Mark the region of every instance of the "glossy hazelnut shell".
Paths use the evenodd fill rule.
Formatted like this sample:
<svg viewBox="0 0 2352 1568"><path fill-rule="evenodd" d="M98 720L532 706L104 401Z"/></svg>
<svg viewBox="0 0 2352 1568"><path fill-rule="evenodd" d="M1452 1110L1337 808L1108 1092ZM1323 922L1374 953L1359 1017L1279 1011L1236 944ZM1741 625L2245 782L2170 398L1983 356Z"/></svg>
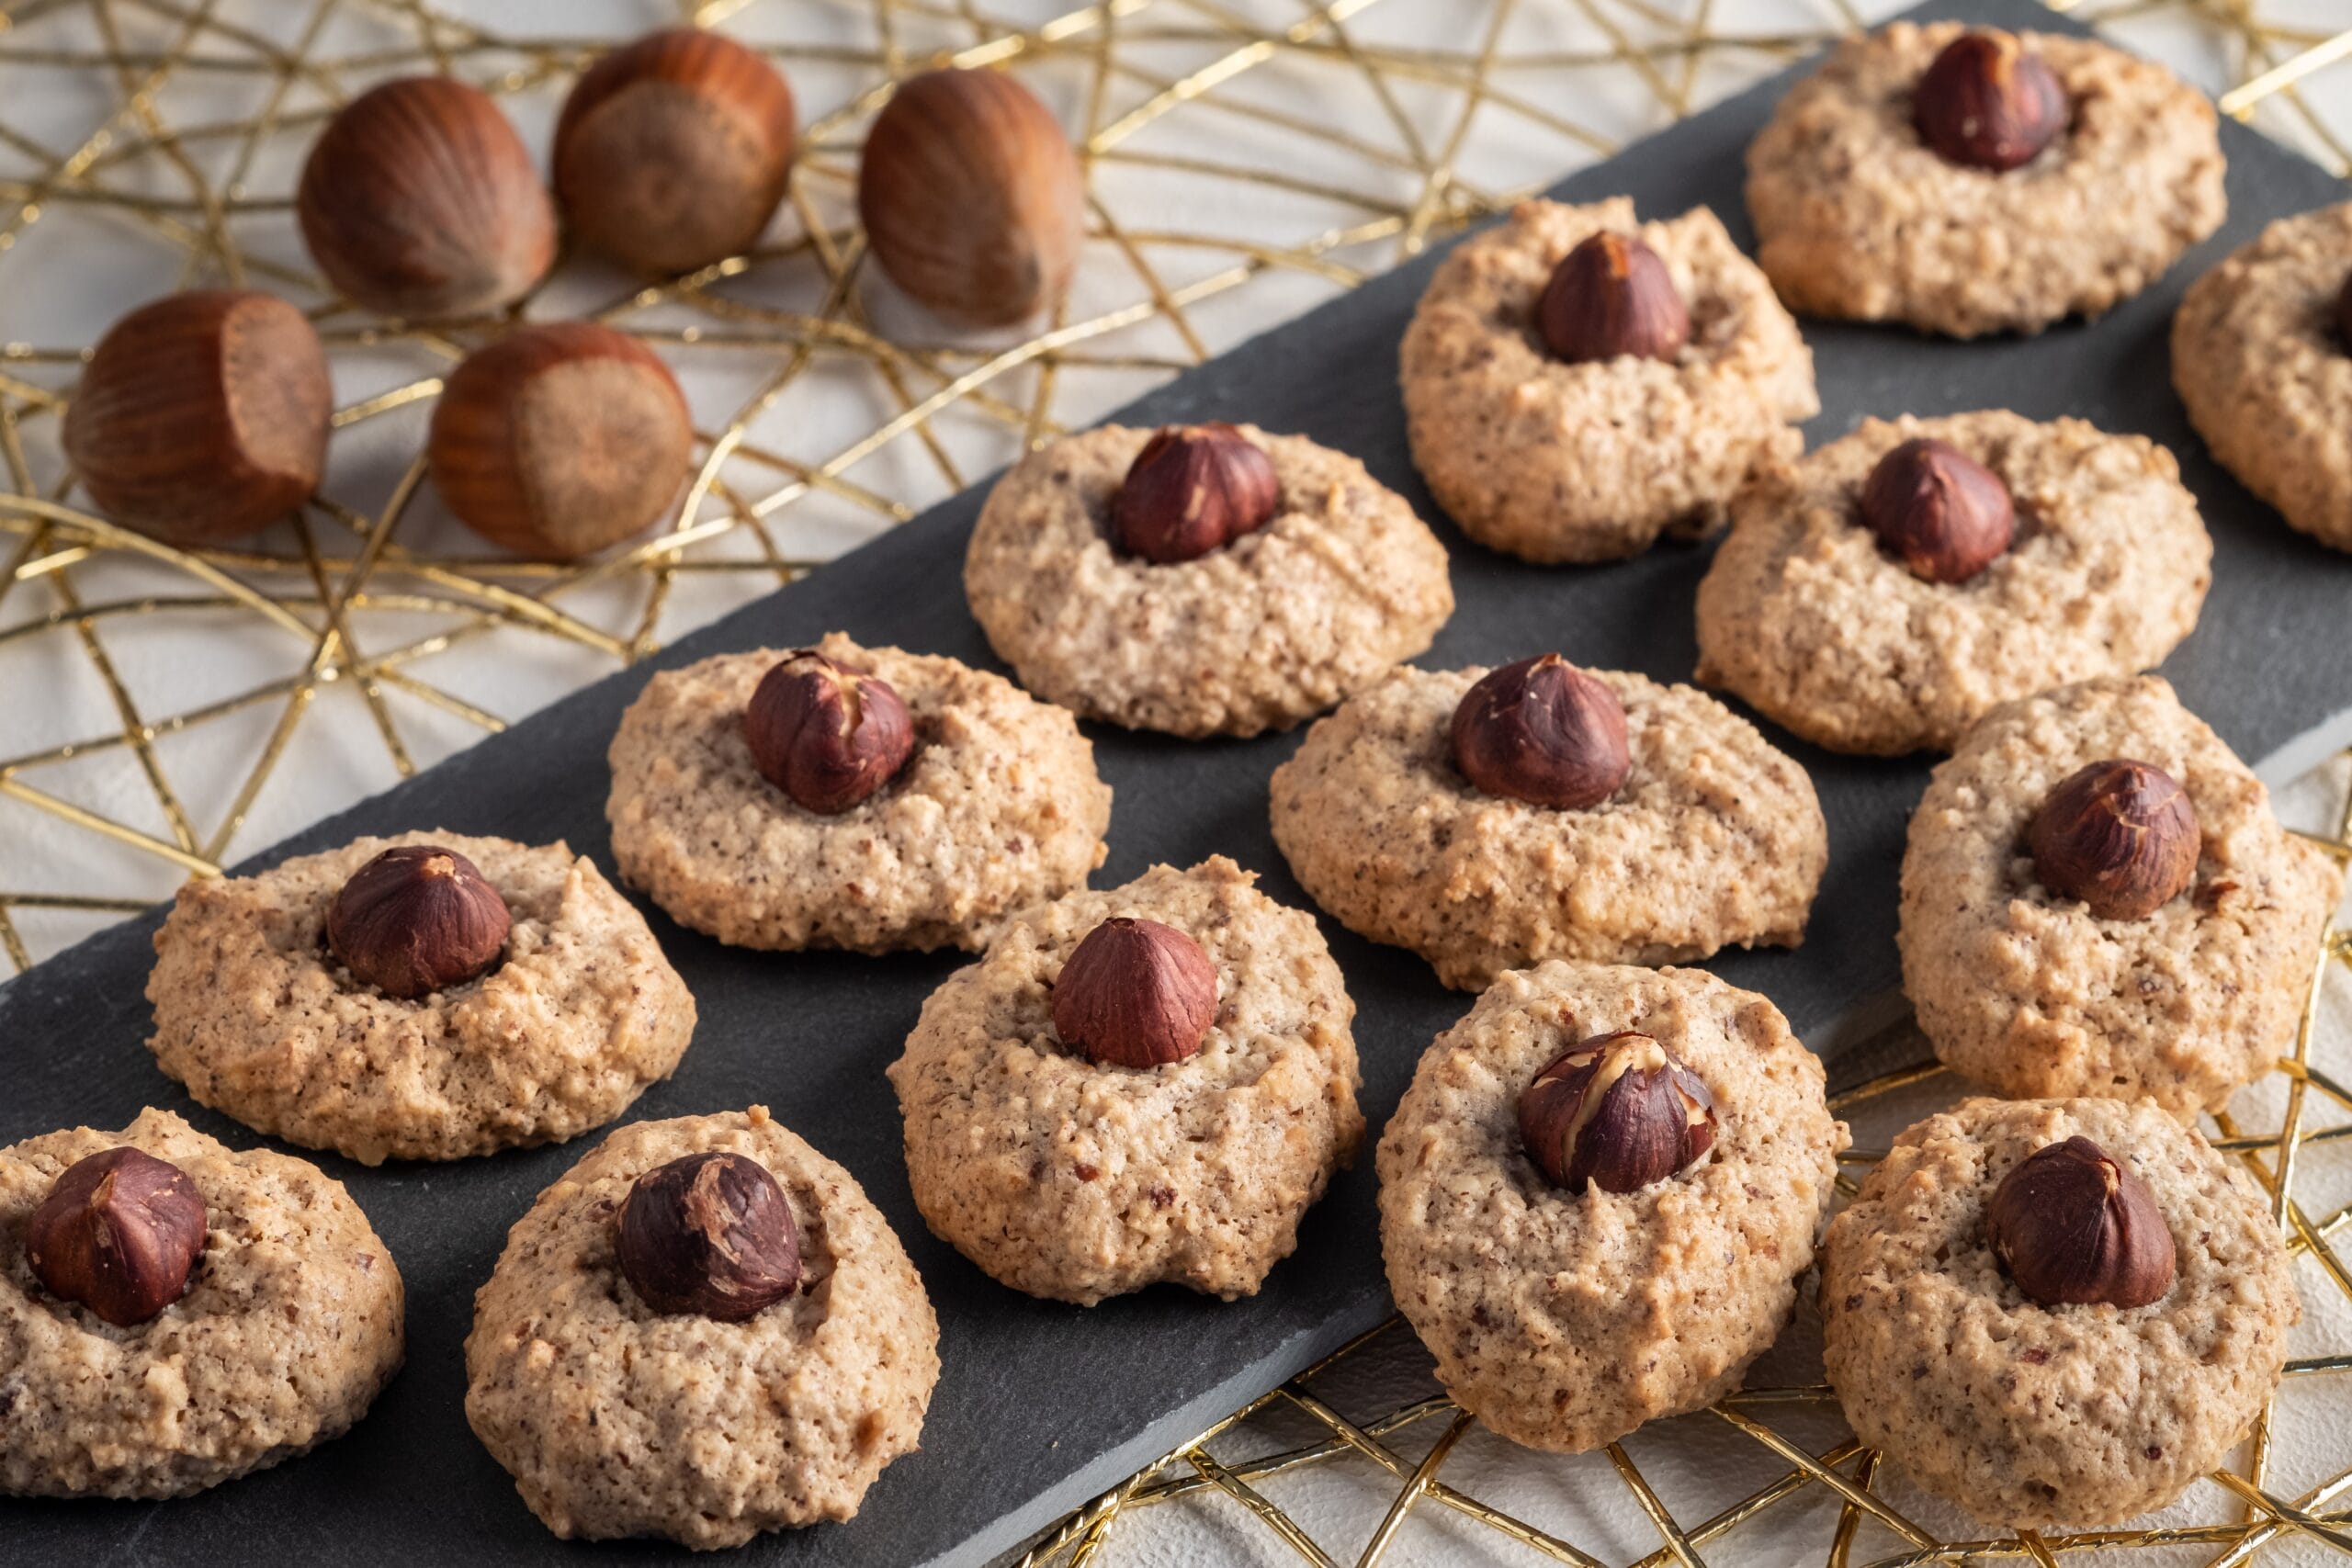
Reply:
<svg viewBox="0 0 2352 1568"><path fill-rule="evenodd" d="M1702 1157L1713 1145L1716 1129L1714 1100L1702 1079L1659 1042L1631 1030L1581 1040L1545 1066L1522 1092L1518 1108L1522 1147L1549 1182L1577 1194L1591 1185L1622 1196L1665 1179Z"/></svg>
<svg viewBox="0 0 2352 1568"><path fill-rule="evenodd" d="M511 927L511 915L502 897L468 857L435 844L395 846L372 858L347 880L330 906L325 930L331 952L356 980L400 998L413 999L472 981L501 961Z"/></svg>
<svg viewBox="0 0 2352 1568"><path fill-rule="evenodd" d="M1216 1017L1219 982L1216 966L1194 937L1170 925L1145 919L1116 917L1100 923L1074 948L1053 986L1051 1008L1056 1034L1065 1044L1099 1065L1147 1069L1184 1059L1197 1054Z"/></svg>
<svg viewBox="0 0 2352 1568"><path fill-rule="evenodd" d="M2029 825L2028 842L2038 879L2053 893L2086 903L2092 914L2103 919L2133 920L2145 919L2192 886L2201 852L2201 835L2192 802L2179 782L2155 765L2125 758L2094 761L2062 782L2045 798Z"/></svg>
<svg viewBox="0 0 2352 1568"><path fill-rule="evenodd" d="M1897 445L1881 458L1866 479L1860 502L1861 517L1885 547L1923 581L1949 585L1966 582L2008 550L2015 539L2015 505L2005 482L1992 470L1945 441L1918 437Z"/></svg>
<svg viewBox="0 0 2352 1568"><path fill-rule="evenodd" d="M1270 457L1230 423L1163 427L1153 434L1132 462L1113 502L1114 531L1121 548L1154 564L1171 564L1197 558L1271 522L1280 502L1280 483Z"/></svg>
<svg viewBox="0 0 2352 1568"><path fill-rule="evenodd" d="M2012 34L1996 31L1974 31L1961 35L1944 47L1924 73L1914 89L1914 123L1924 142L1949 163L1996 173L2008 172L2032 161L2064 131L2072 115L2067 95L2050 66Z"/></svg>
<svg viewBox="0 0 2352 1568"><path fill-rule="evenodd" d="M1674 358L1690 341L1690 311L1663 258L1637 236L1604 231L1579 242L1555 267L1538 299L1538 327L1548 349L1558 359L1572 364L1605 361L1621 356L1664 360Z"/></svg>
<svg viewBox="0 0 2352 1568"><path fill-rule="evenodd" d="M616 1222L616 1254L621 1272L642 1301L656 1313L695 1314L728 1323L743 1321L794 1294L802 1273L797 1222L785 1193L765 1168L748 1156L728 1152L704 1152L682 1156L641 1175L633 1185Z"/></svg>
<svg viewBox="0 0 2352 1568"><path fill-rule="evenodd" d="M1481 678L1462 699L1451 720L1450 739L1455 767L1474 786L1487 794L1560 809L1589 809L1613 795L1631 773L1630 750L1623 707L1607 685L1553 653L1502 666Z"/></svg>
<svg viewBox="0 0 2352 1568"><path fill-rule="evenodd" d="M81 1304L109 1324L125 1328L150 1321L184 1295L206 1240L207 1208L188 1175L170 1163L127 1145L87 1156L63 1170L27 1223L24 1242L28 1262L49 1293Z"/></svg>
<svg viewBox="0 0 2352 1568"><path fill-rule="evenodd" d="M888 682L806 649L788 653L765 673L747 705L743 728L755 766L763 776L806 809L828 816L844 812L877 794L904 768L913 750L913 723L902 698Z"/></svg>
<svg viewBox="0 0 2352 1568"><path fill-rule="evenodd" d="M2148 1305L2169 1292L2177 1272L2175 1242L2153 1194L2141 1178L2088 1138L2077 1135L2043 1147L2012 1168L1986 1204L1986 1239L2005 1269L2026 1295L2045 1306L2103 1305L2124 1309Z"/></svg>

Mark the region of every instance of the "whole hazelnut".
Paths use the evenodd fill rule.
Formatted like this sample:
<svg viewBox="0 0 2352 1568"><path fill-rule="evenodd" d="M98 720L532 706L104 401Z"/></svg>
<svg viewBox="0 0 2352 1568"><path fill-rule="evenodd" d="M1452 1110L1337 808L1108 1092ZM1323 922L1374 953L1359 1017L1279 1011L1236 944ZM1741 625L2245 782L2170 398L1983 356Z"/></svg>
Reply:
<svg viewBox="0 0 2352 1568"><path fill-rule="evenodd" d="M1496 669L1476 682L1457 705L1451 723L1451 745L1455 766L1473 785L1487 794L1557 808L1579 809L1603 803L1623 785L1632 767L1623 705L1606 684L1555 654L1544 654Z"/></svg>
<svg viewBox="0 0 2352 1568"><path fill-rule="evenodd" d="M1986 1208L1986 1236L1996 1258L2023 1292L2042 1305L2102 1304L2132 1309L2164 1297L2175 1281L2177 1263L2174 1239L2151 1192L2139 1176L2120 1164L2094 1141L2076 1135L2041 1148L2016 1165L1996 1187Z"/></svg>
<svg viewBox="0 0 2352 1568"><path fill-rule="evenodd" d="M1686 1168L1711 1149L1716 1132L1715 1104L1704 1083L1657 1039L1637 1032L1620 1032L1585 1039L1558 1056L1539 1073L1519 1098L1519 1123L1524 1149L1547 1179L1573 1193L1582 1193L1589 1183L1617 1194L1632 1193Z"/></svg>
<svg viewBox="0 0 2352 1568"><path fill-rule="evenodd" d="M2031 161L2064 130L2072 112L2065 91L2050 67L2014 34L1996 30L1965 32L1944 47L1919 79L1914 93L1914 123L1924 142L1949 163L1996 172L2011 170Z"/></svg>
<svg viewBox="0 0 2352 1568"><path fill-rule="evenodd" d="M802 807L828 816L844 812L876 794L899 773L912 753L912 721L901 698L888 682L862 670L828 659L811 649L789 652L762 678L745 709L745 734L758 772Z"/></svg>
<svg viewBox="0 0 2352 1568"><path fill-rule="evenodd" d="M2143 919L2192 884L2202 847L2195 807L2181 784L2160 767L2123 758L2093 761L2066 778L2044 799L2030 824L2028 841L2039 881L2061 897L2081 900L2098 919Z"/></svg>
<svg viewBox="0 0 2352 1568"><path fill-rule="evenodd" d="M398 998L412 999L464 984L482 975L500 960L511 928L511 915L502 897L467 856L435 844L395 846L373 857L346 881L330 906L326 928L330 951L355 978Z"/></svg>
<svg viewBox="0 0 2352 1568"><path fill-rule="evenodd" d="M1096 1063L1146 1069L1196 1055L1216 1016L1219 984L1217 967L1193 937L1170 926L1146 919L1114 917L1095 927L1073 949L1053 986L1052 1020L1058 1039Z"/></svg>
<svg viewBox="0 0 2352 1568"><path fill-rule="evenodd" d="M1167 564L1194 559L1264 525L1274 515L1281 496L1278 479L1269 456L1230 423L1215 423L1160 428L1148 440L1130 466L1114 500L1114 520L1119 544L1128 552L1154 563Z"/></svg>
<svg viewBox="0 0 2352 1568"><path fill-rule="evenodd" d="M801 1268L797 1225L788 1201L769 1170L749 1156L727 1152L703 1152L682 1156L639 1176L623 1205L617 1223L616 1253L621 1272L646 1304L662 1314L695 1314L722 1322L740 1322L792 1295L799 1286Z"/></svg>
<svg viewBox="0 0 2352 1568"><path fill-rule="evenodd" d="M1065 294L1076 269L1084 238L1085 185L1074 152L1053 114L1022 83L1001 72L978 69L933 71L901 82L869 130L862 157L857 195L861 218L874 259L899 288L945 318L977 326L1007 325L1025 320Z"/></svg>
<svg viewBox="0 0 2352 1568"><path fill-rule="evenodd" d="M535 286L554 260L554 210L523 142L492 99L475 87L444 77L413 77L386 82L350 102L331 119L308 155L297 191L297 214L309 253L334 288L360 305L407 320L433 320L490 312L513 304Z"/></svg>
<svg viewBox="0 0 2352 1568"><path fill-rule="evenodd" d="M1957 584L1975 576L2008 549L2015 534L2014 506L2007 486L1993 471L1939 438L1917 438L1900 443L1879 460L1866 480L1861 499L1862 520L1918 579L1936 583Z"/></svg>
<svg viewBox="0 0 2352 1568"><path fill-rule="evenodd" d="M662 358L633 336L594 322L571 321L522 326L469 355L449 375L433 414L425 454L433 481L452 513L483 537L521 554L560 561L582 557L645 529L664 513L689 475L694 436L685 398Z"/></svg>
<svg viewBox="0 0 2352 1568"><path fill-rule="evenodd" d="M82 1158L62 1172L29 1218L25 1241L28 1261L46 1291L81 1304L109 1324L125 1328L151 1320L183 1296L207 1236L206 1207L192 1180L178 1167L130 1146L120 1146Z"/></svg>
<svg viewBox="0 0 2352 1568"><path fill-rule="evenodd" d="M1605 231L1589 236L1570 250L1552 273L1538 300L1538 324L1546 345L1555 356L1568 363L1603 361L1622 355L1660 360L1672 359L1690 341L1690 324L1688 308L1661 256L1636 236Z"/></svg>
<svg viewBox="0 0 2352 1568"><path fill-rule="evenodd" d="M290 303L262 292L210 290L174 294L134 310L116 322L97 344L64 416L62 444L74 470L99 511L119 522L176 546L220 544L293 513L315 490L323 469L333 401L327 359L310 321Z"/></svg>
<svg viewBox="0 0 2352 1568"><path fill-rule="evenodd" d="M553 185L570 228L585 244L643 274L689 272L742 253L755 244L784 196L794 145L795 105L788 85L765 57L722 35L694 27L656 32L605 55L581 76L563 107L553 141Z"/></svg>

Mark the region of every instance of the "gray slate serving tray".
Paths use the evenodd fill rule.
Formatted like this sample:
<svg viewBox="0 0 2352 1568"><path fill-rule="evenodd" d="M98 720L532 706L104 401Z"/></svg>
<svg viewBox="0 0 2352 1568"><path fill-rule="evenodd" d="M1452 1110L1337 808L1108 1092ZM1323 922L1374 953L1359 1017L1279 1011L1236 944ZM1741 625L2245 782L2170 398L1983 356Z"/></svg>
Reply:
<svg viewBox="0 0 2352 1568"><path fill-rule="evenodd" d="M1385 1315L1368 1156L1334 1185L1259 1297L1228 1306L1164 1286L1085 1313L1001 1290L927 1233L909 1196L886 1066L955 956L769 955L725 949L648 914L700 1002L701 1028L675 1078L644 1095L630 1117L659 1118L761 1102L855 1174L906 1240L941 1315L944 1370L918 1454L891 1467L852 1523L762 1538L744 1560L886 1565L982 1561ZM659 1542L571 1546L545 1533L463 1423L461 1339L509 1224L598 1136L447 1166L320 1164L349 1185L395 1254L409 1288L408 1366L356 1431L311 1455L194 1498L162 1504L0 1501L0 1557L11 1562L198 1564L676 1561L685 1554ZM2341 183L2258 135L2225 122L2232 221L2166 278L2096 325L1962 347L1895 332L1809 325L1826 410L1807 433L1816 445L1869 415L2006 407L2147 434L2178 452L2216 538L2215 586L2198 631L2165 667L2188 701L2246 757L2316 760L2352 699L2352 562L2297 536L2204 457L2167 384L2166 322L2186 283L2272 218L2346 198ZM151 915L102 933L0 988L0 1144L76 1122L115 1128L155 1102L241 1147L255 1135L187 1100L146 1055ZM1435 257L1424 257L1168 385L1123 414L1125 423L1244 418L1352 452L1437 520L1409 463L1394 382L1396 344ZM1804 949L1726 955L1712 967L1772 997L1815 1048L1832 1053L1891 1008L1897 857L1928 763L1841 759L1777 736L1814 773L1830 825L1833 857ZM604 816L605 740L648 670L619 673L258 858L254 867L370 832L428 828L570 842L610 868ZM1608 569L1544 571L1482 551L1444 524L1461 608L1424 663L1440 668L1558 649L1577 661L1687 681L1695 658L1690 607L1706 550L1672 545ZM963 539L983 495L978 489L665 651L662 667L746 646L806 644L828 629L993 664L959 592ZM1104 886L1220 851L1260 871L1275 898L1306 905L1268 836L1264 780L1297 738L1194 744L1097 730L1098 760L1117 792ZM1646 216L1711 205L1746 243L1741 154L1787 77L1691 119L1558 186L1567 200L1631 192ZM1410 959L1324 924L1358 1005L1365 1112L1376 1135L1428 1042L1468 1006ZM2011 27L2075 27L2023 0L1924 6Z"/></svg>

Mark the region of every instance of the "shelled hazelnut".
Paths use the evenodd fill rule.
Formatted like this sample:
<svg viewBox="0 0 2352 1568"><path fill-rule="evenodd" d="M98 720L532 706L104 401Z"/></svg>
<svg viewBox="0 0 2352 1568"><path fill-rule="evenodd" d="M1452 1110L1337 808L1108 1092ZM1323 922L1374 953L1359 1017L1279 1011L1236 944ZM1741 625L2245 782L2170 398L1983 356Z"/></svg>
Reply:
<svg viewBox="0 0 2352 1568"><path fill-rule="evenodd" d="M1496 669L1475 683L1457 706L1451 721L1451 745L1455 766L1473 785L1487 794L1557 808L1578 809L1599 805L1616 793L1630 773L1632 761L1623 705L1604 683L1554 654L1544 654Z"/></svg>
<svg viewBox="0 0 2352 1568"><path fill-rule="evenodd" d="M662 359L635 337L591 321L560 321L524 325L467 357L448 378L433 415L427 445L428 468L435 484L454 515L491 541L525 555L554 559L575 559L646 529L665 512L689 474L694 436L684 395Z"/></svg>
<svg viewBox="0 0 2352 1568"><path fill-rule="evenodd" d="M662 1314L694 1314L729 1324L746 1320L796 1292L802 1271L797 1224L787 1199L768 1169L749 1156L729 1152L704 1152L681 1156L638 1177L623 1204L617 1223L616 1255L621 1272L646 1304Z"/></svg>
<svg viewBox="0 0 2352 1568"><path fill-rule="evenodd" d="M69 463L98 510L118 522L172 544L191 547L221 543L291 514L314 491L323 471L333 401L329 367L317 333L299 309L266 293L208 289L170 295L132 310L115 323L96 345L63 420L62 443Z"/></svg>
<svg viewBox="0 0 2352 1568"><path fill-rule="evenodd" d="M643 274L690 272L748 250L758 241L784 196L795 139L795 105L786 82L762 55L722 35L694 27L656 32L605 55L582 75L565 102L554 136L553 184L566 220L582 243Z"/></svg>
<svg viewBox="0 0 2352 1568"><path fill-rule="evenodd" d="M29 1218L25 1234L26 1258L47 1292L80 1304L111 1325L127 1328L151 1320L184 1295L206 1239L208 1212L192 1180L178 1167L127 1145L87 1156L64 1169Z"/></svg>
<svg viewBox="0 0 2352 1568"><path fill-rule="evenodd" d="M1217 1014L1218 969L1195 938L1175 928L1148 919L1114 917L1093 928L1072 951L1052 988L1052 1021L1058 1039L1097 1064L1143 1068L1181 1061L1198 1053Z"/></svg>
<svg viewBox="0 0 2352 1568"><path fill-rule="evenodd" d="M2056 894L2082 901L2099 919L2130 920L2146 918L2191 886L2201 851L2201 837L2194 807L2183 786L2160 767L2125 758L2093 761L2066 778L2046 797L2030 822L2028 841L2038 879Z"/></svg>
<svg viewBox="0 0 2352 1568"><path fill-rule="evenodd" d="M899 288L949 320L984 327L1024 321L1065 294L1075 271L1084 239L1084 182L1076 155L1053 114L1022 83L998 71L937 70L901 82L869 130L862 156L858 191L860 215L873 257Z"/></svg>
<svg viewBox="0 0 2352 1568"><path fill-rule="evenodd" d="M887 681L808 649L789 652L764 674L747 705L743 725L754 764L763 776L805 808L828 816L844 812L877 793L906 766L913 748L912 720L901 697Z"/></svg>
<svg viewBox="0 0 2352 1568"><path fill-rule="evenodd" d="M1521 1094L1517 1113L1524 1151L1550 1182L1577 1194L1589 1184L1616 1194L1631 1193L1669 1177L1697 1160L1712 1147L1717 1132L1714 1102L1703 1081L1657 1039L1630 1030L1592 1037L1573 1045L1544 1068Z"/></svg>
<svg viewBox="0 0 2352 1568"><path fill-rule="evenodd" d="M1956 584L1973 579L2009 548L2015 531L2014 504L2006 484L1991 469L1940 439L1922 438L1903 442L1882 457L1866 479L1860 503L1863 520L1918 579L1942 584Z"/></svg>
<svg viewBox="0 0 2352 1568"><path fill-rule="evenodd" d="M384 851L359 868L339 890L329 909L325 931L331 952L354 978L396 998L409 1000L467 983L490 970L502 957L511 928L511 915L502 897L468 857L442 846L400 845Z"/></svg>
<svg viewBox="0 0 2352 1568"><path fill-rule="evenodd" d="M2004 173L2028 164L2055 140L2071 117L2067 94L2050 67L2015 35L1996 29L1965 32L1944 47L1919 79L1914 95L1914 121L1925 143L1951 164Z"/></svg>
<svg viewBox="0 0 2352 1568"><path fill-rule="evenodd" d="M524 297L546 273L556 253L553 207L519 136L492 100L477 88L445 77L413 77L386 82L350 102L331 119L309 154L297 192L297 213L309 253L335 288L363 306L401 318L430 321L494 311Z"/></svg>
<svg viewBox="0 0 2352 1568"><path fill-rule="evenodd" d="M2144 1181L2088 1138L2076 1135L2041 1148L2012 1168L1996 1188L1986 1208L1986 1236L1996 1258L2025 1295L2044 1305L2102 1304L2129 1309L2154 1303L2169 1292L2177 1271L2175 1242L2160 1210Z"/></svg>
<svg viewBox="0 0 2352 1568"><path fill-rule="evenodd" d="M1168 564L1194 559L1264 525L1274 514L1280 500L1279 481L1270 457L1230 423L1162 427L1153 434L1134 458L1113 502L1114 522L1118 543L1127 552L1154 563Z"/></svg>
<svg viewBox="0 0 2352 1568"><path fill-rule="evenodd" d="M1546 345L1555 356L1570 364L1602 361L1623 355L1661 360L1671 359L1687 344L1691 331L1689 310L1664 260L1638 237L1606 231L1593 234L1572 248L1554 270L1538 299L1538 325Z"/></svg>

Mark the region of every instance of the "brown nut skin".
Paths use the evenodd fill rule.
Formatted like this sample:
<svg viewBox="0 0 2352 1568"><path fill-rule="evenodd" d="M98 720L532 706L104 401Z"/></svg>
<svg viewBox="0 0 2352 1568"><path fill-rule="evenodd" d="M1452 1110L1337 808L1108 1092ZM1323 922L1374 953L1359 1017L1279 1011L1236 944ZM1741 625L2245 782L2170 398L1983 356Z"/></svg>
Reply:
<svg viewBox="0 0 2352 1568"><path fill-rule="evenodd" d="M2133 1309L2160 1300L2174 1284L2177 1264L2175 1241L2145 1182L2090 1139L2077 1135L2041 1148L2014 1167L1995 1190L1985 1212L1986 1238L2001 1264L2026 1296L2046 1306L2098 1304Z"/></svg>
<svg viewBox="0 0 2352 1568"><path fill-rule="evenodd" d="M1544 654L1498 668L1476 682L1458 705L1451 722L1451 745L1455 766L1473 785L1487 794L1561 809L1582 809L1600 804L1617 792L1630 773L1631 759L1623 708L1608 686L1554 654Z"/></svg>
<svg viewBox="0 0 2352 1568"><path fill-rule="evenodd" d="M97 344L64 416L62 444L78 479L101 513L177 547L198 547L232 540L292 514L314 491L323 471L333 403L329 367L317 333L299 309L268 294L209 289L171 295L141 307L117 321Z"/></svg>
<svg viewBox="0 0 2352 1568"><path fill-rule="evenodd" d="M511 915L502 897L468 857L438 845L401 845L384 851L359 868L339 890L329 910L326 930L330 951L356 979L404 1000L420 998L474 980L500 962L511 927Z"/></svg>
<svg viewBox="0 0 2352 1568"><path fill-rule="evenodd" d="M1957 584L1973 578L2007 550L2016 534L2014 505L2007 488L1996 474L1948 443L1932 437L1904 441L1883 457L1866 479L1860 503L1863 521L1917 577L1934 583Z"/></svg>
<svg viewBox="0 0 2352 1568"><path fill-rule="evenodd" d="M581 76L566 101L554 135L553 186L569 228L585 245L643 275L691 272L749 250L763 233L785 193L795 141L795 104L786 82L763 56L722 35L694 27L655 32L605 55Z"/></svg>
<svg viewBox="0 0 2352 1568"><path fill-rule="evenodd" d="M889 683L863 671L828 659L810 649L789 652L763 675L747 705L743 726L755 765L763 776L806 809L824 815L839 815L874 795L902 770L913 750L913 725L903 701Z"/></svg>
<svg viewBox="0 0 2352 1568"><path fill-rule="evenodd" d="M450 374L433 413L426 449L429 472L448 510L481 536L518 554L555 560L576 559L640 532L663 515L688 478L695 438L685 398L664 362L634 336L593 322L573 321L525 325L469 355Z"/></svg>
<svg viewBox="0 0 2352 1568"><path fill-rule="evenodd" d="M1584 1039L1546 1066L1521 1094L1518 1106L1522 1146L1547 1180L1578 1195L1590 1185L1616 1194L1631 1193L1674 1175L1711 1149L1717 1130L1714 1102L1703 1081L1659 1042L1639 1032L1622 1032Z"/></svg>
<svg viewBox="0 0 2352 1568"><path fill-rule="evenodd" d="M1001 327L1024 321L1067 293L1084 242L1084 182L1074 152L1059 123L1028 88L1002 72L977 69L933 71L902 82L870 129L862 156L858 191L859 211L875 261L902 290L953 322Z"/></svg>
<svg viewBox="0 0 2352 1568"><path fill-rule="evenodd" d="M2015 35L1996 30L1966 32L1947 44L1921 76L1914 94L1914 125L1928 146L1950 163L1998 173L2015 169L2031 161L2064 131L2072 115L2067 95L2052 70Z"/></svg>
<svg viewBox="0 0 2352 1568"><path fill-rule="evenodd" d="M749 1156L727 1152L703 1152L682 1156L639 1176L624 1202L616 1226L616 1255L621 1272L648 1307L665 1314L694 1314L728 1323L745 1321L796 1292L802 1274L797 1224L788 1201L769 1170Z"/></svg>
<svg viewBox="0 0 2352 1568"><path fill-rule="evenodd" d="M207 1209L193 1182L182 1169L134 1147L120 1146L82 1158L61 1174L27 1224L25 1242L28 1261L46 1291L81 1304L110 1325L126 1328L152 1320L184 1294L206 1240Z"/></svg>
<svg viewBox="0 0 2352 1568"><path fill-rule="evenodd" d="M2029 828L2028 843L2039 881L2062 897L2081 900L2100 919L2143 919L2192 885L2201 851L2201 836L2193 804L2182 785L2159 767L2129 759L2108 759L2086 764L2054 788L2038 809Z"/></svg>
<svg viewBox="0 0 2352 1568"><path fill-rule="evenodd" d="M1690 341L1690 322L1688 308L1661 256L1637 237L1607 231L1593 234L1572 248L1554 270L1538 299L1537 319L1543 340L1555 356L1572 364L1608 360L1622 355L1661 360L1673 359Z"/></svg>
<svg viewBox="0 0 2352 1568"><path fill-rule="evenodd" d="M345 106L328 124L311 151L297 192L297 216L311 255L336 290L363 306L406 320L437 320L497 311L526 295L553 263L556 237L554 209L520 138L492 98L473 86L444 77L412 77L383 83Z"/></svg>
<svg viewBox="0 0 2352 1568"><path fill-rule="evenodd" d="M1219 980L1216 965L1193 936L1150 919L1116 916L1101 923L1076 945L1053 986L1052 1018L1057 1037L1098 1065L1148 1068L1182 1060L1198 1053L1217 1013Z"/></svg>
<svg viewBox="0 0 2352 1568"><path fill-rule="evenodd" d="M1155 564L1172 564L1196 558L1266 525L1274 515L1280 501L1280 484L1269 456L1230 423L1219 423L1159 428L1135 457L1113 502L1114 530L1121 548Z"/></svg>

